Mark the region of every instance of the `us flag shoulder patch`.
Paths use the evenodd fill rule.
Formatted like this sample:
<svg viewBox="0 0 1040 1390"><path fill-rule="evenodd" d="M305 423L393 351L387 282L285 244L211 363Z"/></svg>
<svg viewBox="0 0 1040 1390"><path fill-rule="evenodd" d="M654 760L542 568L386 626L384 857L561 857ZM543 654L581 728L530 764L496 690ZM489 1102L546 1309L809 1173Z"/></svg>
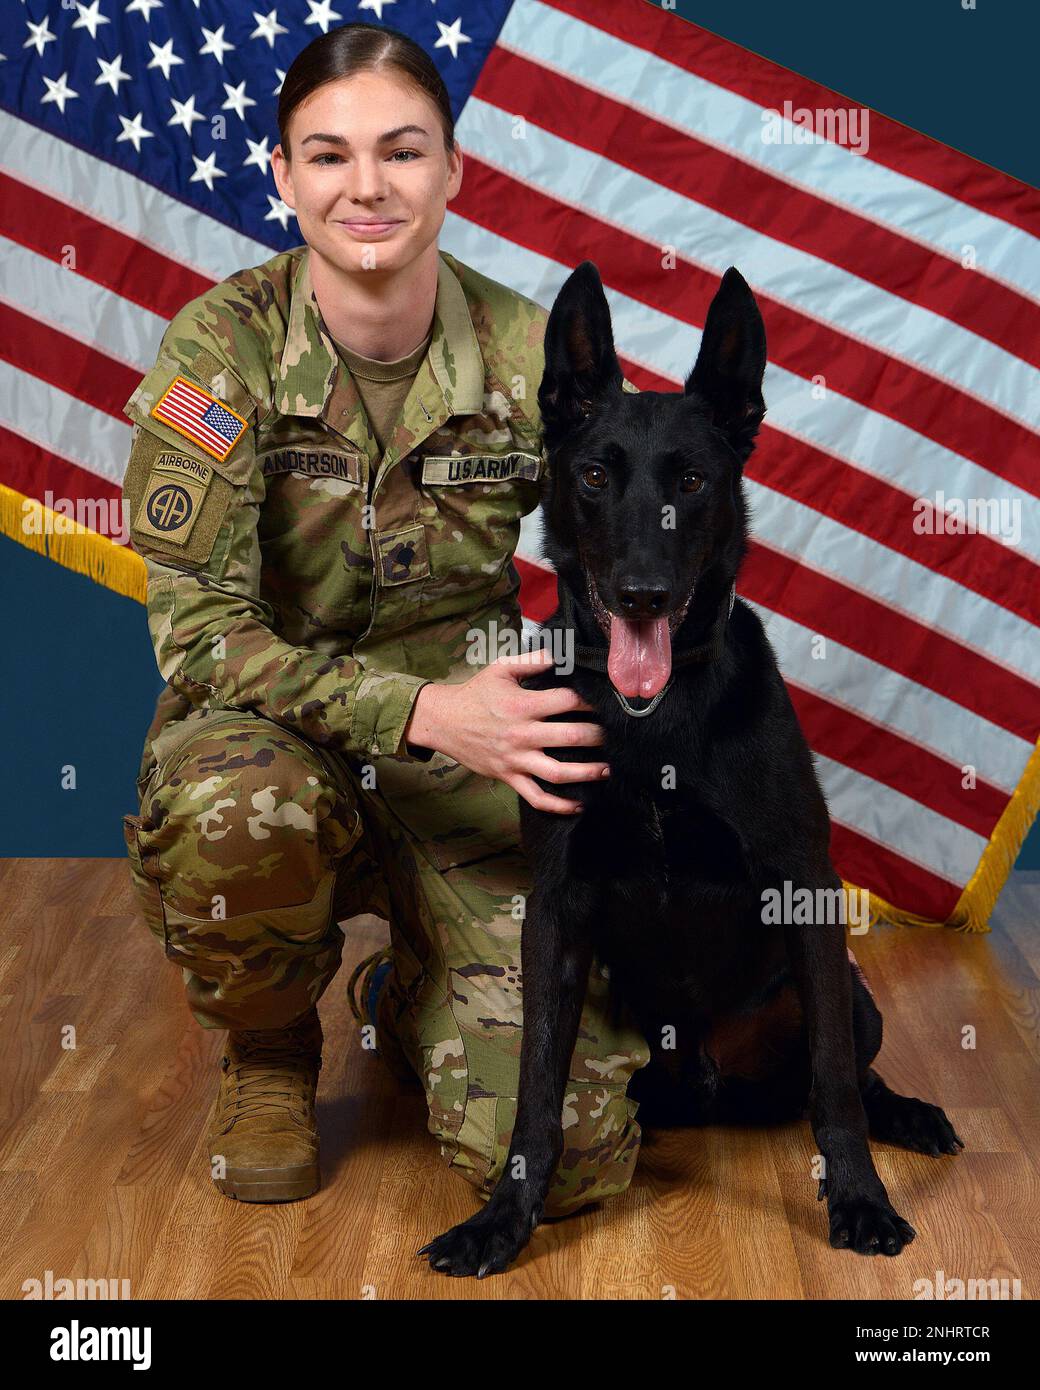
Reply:
<svg viewBox="0 0 1040 1390"><path fill-rule="evenodd" d="M213 396L183 376L178 375L149 414L194 442L219 461L224 461L248 427L248 422L224 402Z"/></svg>

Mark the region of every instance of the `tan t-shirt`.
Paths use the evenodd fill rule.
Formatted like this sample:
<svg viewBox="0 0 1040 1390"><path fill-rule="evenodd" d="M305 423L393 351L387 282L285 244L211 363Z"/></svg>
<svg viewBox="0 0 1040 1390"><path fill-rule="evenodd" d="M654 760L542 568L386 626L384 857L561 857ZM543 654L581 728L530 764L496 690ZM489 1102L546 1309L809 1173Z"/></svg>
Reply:
<svg viewBox="0 0 1040 1390"><path fill-rule="evenodd" d="M373 434L382 453L400 417L413 381L427 353L432 337L432 324L430 332L422 343L406 356L393 362L383 362L361 356L337 341L336 345L340 356L355 382Z"/></svg>

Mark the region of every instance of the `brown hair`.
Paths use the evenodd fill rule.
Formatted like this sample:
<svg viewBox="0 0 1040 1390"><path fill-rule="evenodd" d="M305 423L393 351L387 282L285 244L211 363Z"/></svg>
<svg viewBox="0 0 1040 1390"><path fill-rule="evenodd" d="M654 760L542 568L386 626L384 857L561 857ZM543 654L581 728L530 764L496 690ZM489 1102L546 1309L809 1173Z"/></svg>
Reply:
<svg viewBox="0 0 1040 1390"><path fill-rule="evenodd" d="M445 148L449 155L453 152L454 122L448 91L435 63L425 50L405 34L391 27L357 22L340 26L315 39L297 55L285 76L279 98L277 118L281 143L287 159L291 159L288 132L290 118L299 105L315 90L326 83L365 71L394 70L432 99L440 118Z"/></svg>

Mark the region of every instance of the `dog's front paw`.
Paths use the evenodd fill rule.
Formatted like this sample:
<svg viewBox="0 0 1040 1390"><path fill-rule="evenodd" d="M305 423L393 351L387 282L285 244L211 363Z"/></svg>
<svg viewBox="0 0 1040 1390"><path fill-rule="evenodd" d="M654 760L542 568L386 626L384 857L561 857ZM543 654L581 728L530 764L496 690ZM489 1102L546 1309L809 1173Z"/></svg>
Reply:
<svg viewBox="0 0 1040 1390"><path fill-rule="evenodd" d="M514 1208L497 1214L484 1210L439 1236L418 1251L418 1255L428 1254L431 1268L455 1276L475 1275L480 1278L507 1268L527 1244L535 1222L528 1216Z"/></svg>
<svg viewBox="0 0 1040 1390"><path fill-rule="evenodd" d="M898 1214L886 1200L863 1197L831 1200L829 1204L830 1243L833 1248L850 1248L861 1254L872 1255L881 1253L890 1256L897 1255L916 1235L914 1228Z"/></svg>

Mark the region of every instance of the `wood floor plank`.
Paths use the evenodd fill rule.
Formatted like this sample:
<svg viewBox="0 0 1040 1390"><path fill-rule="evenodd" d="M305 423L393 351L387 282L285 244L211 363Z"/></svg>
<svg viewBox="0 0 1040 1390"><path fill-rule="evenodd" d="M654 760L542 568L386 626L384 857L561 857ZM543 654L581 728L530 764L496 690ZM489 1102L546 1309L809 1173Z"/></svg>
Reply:
<svg viewBox="0 0 1040 1390"><path fill-rule="evenodd" d="M268 1207L232 1202L210 1183L205 1136L217 1090L224 1033L199 1028L186 1009L180 977L139 920L122 860L0 862L0 1298L19 1298L27 1278L129 1279L132 1296L189 1299L620 1300L913 1298L916 1280L1016 1278L1026 1299L1040 1288L1040 931L1040 874L1014 874L985 935L880 925L850 942L885 1015L885 1037L877 1068L894 1090L941 1103L968 1145L961 1156L936 1159L873 1143L874 1160L896 1206L919 1232L901 1257L868 1259L829 1248L826 1204L815 1201L814 1142L807 1122L751 1130L725 1126L646 1133L630 1191L564 1220L543 1223L513 1270L485 1281L445 1279L414 1253L425 1241L478 1209L474 1189L446 1167L427 1131L424 1093L398 1084L375 1055L365 1052L343 996L351 968L386 941L386 925L370 917L349 923L342 970L319 1006L326 1040L318 1098L323 1187L307 1202Z"/></svg>

